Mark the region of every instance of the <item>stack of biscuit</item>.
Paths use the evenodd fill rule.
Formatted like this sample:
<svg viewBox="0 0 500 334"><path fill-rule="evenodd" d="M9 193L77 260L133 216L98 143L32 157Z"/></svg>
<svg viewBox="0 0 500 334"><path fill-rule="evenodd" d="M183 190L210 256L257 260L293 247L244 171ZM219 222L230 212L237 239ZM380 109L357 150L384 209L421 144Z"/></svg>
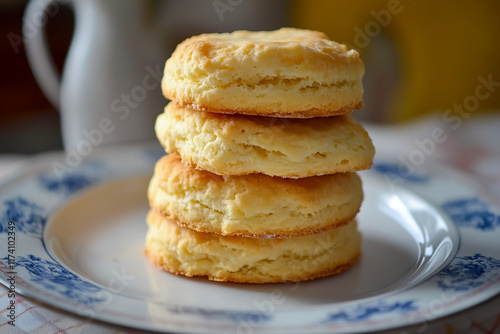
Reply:
<svg viewBox="0 0 500 334"><path fill-rule="evenodd" d="M155 128L158 139L168 153L157 162L148 192L151 209L147 218L149 228L146 238L146 254L156 266L173 273L188 276L206 276L213 280L252 283L264 283L308 280L338 273L350 267L359 259L361 252L361 237L355 219L363 199L362 184L356 172L371 167L374 149L368 133L348 114L362 107L362 79L364 67L357 52L330 40L323 33L300 29L284 28L276 31L264 32L237 31L232 33L198 35L180 43L166 64L162 84L163 94L171 100L157 120Z"/></svg>

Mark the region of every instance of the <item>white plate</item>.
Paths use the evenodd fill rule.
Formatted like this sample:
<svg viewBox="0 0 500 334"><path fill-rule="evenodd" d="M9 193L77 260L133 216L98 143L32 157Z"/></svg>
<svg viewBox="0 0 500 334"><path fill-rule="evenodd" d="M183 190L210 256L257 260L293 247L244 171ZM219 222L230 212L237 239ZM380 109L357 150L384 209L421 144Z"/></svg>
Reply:
<svg viewBox="0 0 500 334"><path fill-rule="evenodd" d="M397 164L379 161L371 171L361 173L366 197L357 219L363 236L363 256L359 263L343 274L308 282L258 285L212 282L202 278L189 279L164 272L151 265L143 255L147 210L146 189L155 162L163 152L155 145L102 150L79 162L61 154L45 155L33 161L27 169L0 187L0 255L0 280L7 285L9 277L14 276L17 292L80 315L122 325L143 329L174 332L299 333L329 332L333 333L368 332L412 325L454 313L478 304L500 292L500 217L497 210L476 196L467 186L445 176L450 172L437 168L413 174L399 168ZM11 261L15 256L15 268L9 268L9 232L15 232L15 243L11 240Z"/></svg>

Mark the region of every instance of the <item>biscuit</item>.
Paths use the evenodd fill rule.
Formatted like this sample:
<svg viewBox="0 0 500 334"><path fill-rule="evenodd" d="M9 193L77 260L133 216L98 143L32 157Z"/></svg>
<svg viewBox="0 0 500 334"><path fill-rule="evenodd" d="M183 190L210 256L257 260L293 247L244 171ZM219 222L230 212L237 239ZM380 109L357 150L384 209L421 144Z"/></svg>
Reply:
<svg viewBox="0 0 500 334"><path fill-rule="evenodd" d="M149 227L146 238L146 253L152 263L165 270L178 275L193 276L206 276L210 279L218 281L230 281L244 283L267 283L309 280L342 272L354 264L361 255L361 238L355 221L337 229L310 236L282 239L258 239L230 236L222 236L211 233L203 233L179 226L173 221L151 209L147 219Z"/></svg>
<svg viewBox="0 0 500 334"><path fill-rule="evenodd" d="M254 174L238 176L220 176L207 171L197 170L183 164L177 155L166 155L157 162L148 190L150 206L183 226L202 232L209 232L225 235L236 235L261 238L291 237L318 233L344 225L353 219L359 210L363 199L361 180L355 173L342 173L297 179L288 179L260 174Z"/></svg>
<svg viewBox="0 0 500 334"><path fill-rule="evenodd" d="M371 140L366 131L350 115L322 118L300 119L274 118L255 116L229 115L196 111L178 106L171 102L158 117L155 126L157 137L168 153L178 153L184 162L195 168L206 170L221 175L240 175L252 173L262 173L266 175L297 178L310 176L363 170L371 167L375 151Z"/></svg>
<svg viewBox="0 0 500 334"><path fill-rule="evenodd" d="M180 43L166 63L162 83L162 90L164 95L179 105L205 111L279 117L304 118L345 114L362 108L362 77L364 73L364 66L357 51L349 50L346 46L330 40L321 32L291 28L283 28L279 30L263 32L237 31L232 33L212 34L204 34L190 38Z"/></svg>

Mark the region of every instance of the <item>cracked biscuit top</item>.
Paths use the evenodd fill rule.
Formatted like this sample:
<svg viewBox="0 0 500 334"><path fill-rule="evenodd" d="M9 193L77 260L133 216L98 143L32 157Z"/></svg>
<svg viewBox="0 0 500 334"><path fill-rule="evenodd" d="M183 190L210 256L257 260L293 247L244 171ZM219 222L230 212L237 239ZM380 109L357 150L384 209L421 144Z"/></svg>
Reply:
<svg viewBox="0 0 500 334"><path fill-rule="evenodd" d="M320 32L291 28L283 28L275 31L262 32L238 31L220 34L204 34L190 38L179 44L165 66L162 88L164 95L179 105L193 109L215 112L281 117L304 118L345 114L363 107L362 96L363 91L361 79L364 73L364 66L357 52L328 39L326 35Z"/></svg>

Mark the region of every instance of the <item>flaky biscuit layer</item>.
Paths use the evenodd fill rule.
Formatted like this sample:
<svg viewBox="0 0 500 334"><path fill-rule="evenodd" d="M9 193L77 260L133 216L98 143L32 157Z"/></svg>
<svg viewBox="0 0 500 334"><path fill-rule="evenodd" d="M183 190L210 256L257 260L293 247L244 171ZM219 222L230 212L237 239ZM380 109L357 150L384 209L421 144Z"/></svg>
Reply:
<svg viewBox="0 0 500 334"><path fill-rule="evenodd" d="M241 237L230 237L209 233L203 233L179 226L175 222L152 210L147 219L149 227L146 239L146 254L156 266L178 275L193 276L206 276L210 279L218 281L230 281L244 283L270 283L290 281L303 281L335 274L344 271L357 261L361 252L361 238L355 220L341 228L310 236L284 239L257 239Z"/></svg>
<svg viewBox="0 0 500 334"><path fill-rule="evenodd" d="M262 173L266 175L297 178L319 175L363 170L371 167L375 151L371 140L366 131L349 115L324 118L298 119L289 119L239 115L228 115L196 111L170 103L158 117L155 128L158 139L168 152L179 154L183 161L196 168L205 170L221 175L240 175L252 173Z"/></svg>

